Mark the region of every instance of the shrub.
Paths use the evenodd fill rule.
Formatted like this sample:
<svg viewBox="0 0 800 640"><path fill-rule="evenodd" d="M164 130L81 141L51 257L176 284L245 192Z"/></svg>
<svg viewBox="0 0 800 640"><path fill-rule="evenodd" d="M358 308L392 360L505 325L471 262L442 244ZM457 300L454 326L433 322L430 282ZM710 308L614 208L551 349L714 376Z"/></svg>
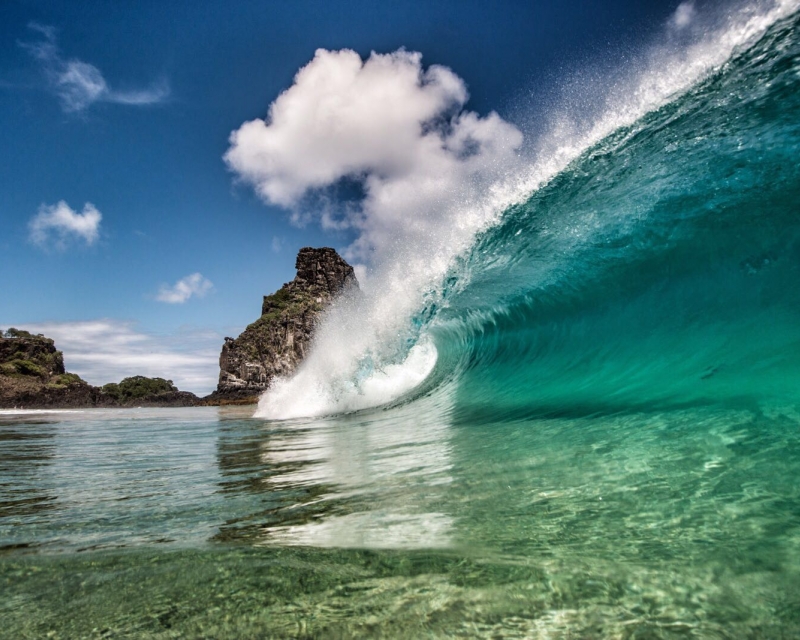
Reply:
<svg viewBox="0 0 800 640"><path fill-rule="evenodd" d="M104 385L101 389L102 393L118 400L136 399L148 396L178 391L172 381L161 378L150 378L142 376L135 376L123 379L120 383L111 383Z"/></svg>
<svg viewBox="0 0 800 640"><path fill-rule="evenodd" d="M80 383L85 383L77 374L71 373L65 373L54 376L50 381L50 384L56 386L69 386L73 384Z"/></svg>
<svg viewBox="0 0 800 640"><path fill-rule="evenodd" d="M29 360L15 359L6 364L13 366L16 373L27 376L36 376L42 378L48 378L48 372L41 366Z"/></svg>
<svg viewBox="0 0 800 640"><path fill-rule="evenodd" d="M29 332L24 330L20 330L12 327L5 332L5 337L10 338L30 338L35 337Z"/></svg>
<svg viewBox="0 0 800 640"><path fill-rule="evenodd" d="M275 306L280 306L288 302L292 298L292 294L288 289L281 288L273 294L265 297L265 301L274 305Z"/></svg>
<svg viewBox="0 0 800 640"><path fill-rule="evenodd" d="M0 364L0 374L5 375L13 375L18 374L17 370L14 364L10 362Z"/></svg>

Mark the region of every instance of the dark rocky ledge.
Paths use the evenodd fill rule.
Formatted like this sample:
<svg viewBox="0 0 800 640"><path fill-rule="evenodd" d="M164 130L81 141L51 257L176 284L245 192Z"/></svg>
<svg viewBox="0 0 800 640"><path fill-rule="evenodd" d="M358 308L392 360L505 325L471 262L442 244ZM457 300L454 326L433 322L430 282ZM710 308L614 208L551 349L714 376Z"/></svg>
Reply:
<svg viewBox="0 0 800 640"><path fill-rule="evenodd" d="M0 330L0 408L67 408L147 406L151 407L192 406L199 403L199 398L192 393L180 391L169 380L136 376L99 387L91 386L76 374L65 371L62 351L57 350L52 339L12 328L4 333Z"/></svg>
<svg viewBox="0 0 800 640"><path fill-rule="evenodd" d="M358 289L358 284L352 267L332 248L306 248L299 250L296 262L297 277L273 294L263 298L261 317L250 325L236 338L226 337L220 357L220 375L217 390L203 401L208 404L242 404L255 402L276 376L291 375L306 355L320 314L338 295L348 290Z"/></svg>

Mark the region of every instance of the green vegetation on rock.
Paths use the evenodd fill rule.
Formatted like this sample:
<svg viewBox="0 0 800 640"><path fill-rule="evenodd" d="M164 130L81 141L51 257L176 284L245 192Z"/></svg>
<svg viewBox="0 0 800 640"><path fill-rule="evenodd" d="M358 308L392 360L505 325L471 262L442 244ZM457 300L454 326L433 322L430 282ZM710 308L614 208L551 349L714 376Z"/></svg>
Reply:
<svg viewBox="0 0 800 640"><path fill-rule="evenodd" d="M48 377L48 371L42 366L30 360L20 359L14 359L0 365L0 371L5 375L35 376L44 379Z"/></svg>
<svg viewBox="0 0 800 640"><path fill-rule="evenodd" d="M281 288L273 294L268 296L264 296L263 309L271 308L280 309L284 308L293 297L291 292L284 288Z"/></svg>
<svg viewBox="0 0 800 640"><path fill-rule="evenodd" d="M122 401L142 398L165 393L172 393L178 391L171 380L166 380L162 378L150 378L142 376L134 376L123 379L120 383L110 383L101 387L101 392L106 395L117 400Z"/></svg>
<svg viewBox="0 0 800 640"><path fill-rule="evenodd" d="M72 373L64 373L52 377L48 384L52 387L66 387L75 384L86 384L86 382L76 374Z"/></svg>
<svg viewBox="0 0 800 640"><path fill-rule="evenodd" d="M179 391L170 380L140 376L127 377L118 383L108 384L100 388L88 384L79 375L65 371L62 352L56 349L54 341L42 335L33 335L28 332L12 328L5 331L0 330L0 407L91 407L98 406L109 407L141 405L156 406L194 406L198 400L194 394Z"/></svg>
<svg viewBox="0 0 800 640"><path fill-rule="evenodd" d="M13 327L4 332L0 329L0 337L13 338L27 338L44 337L40 334L39 336L35 336L29 332L24 330L20 330Z"/></svg>

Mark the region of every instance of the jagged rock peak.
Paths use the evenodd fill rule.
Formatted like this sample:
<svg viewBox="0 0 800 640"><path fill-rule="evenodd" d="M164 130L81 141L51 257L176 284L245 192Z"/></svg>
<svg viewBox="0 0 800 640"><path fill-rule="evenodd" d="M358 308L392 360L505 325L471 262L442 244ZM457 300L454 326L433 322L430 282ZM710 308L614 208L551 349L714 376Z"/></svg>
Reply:
<svg viewBox="0 0 800 640"><path fill-rule="evenodd" d="M354 284L356 280L353 268L332 248L327 247L319 248L303 247L298 253L295 265L297 272L294 282L298 284L302 283L324 287L327 291L333 295L337 293L347 286Z"/></svg>
<svg viewBox="0 0 800 640"><path fill-rule="evenodd" d="M346 290L358 290L358 283L353 269L332 247L317 248L305 247L299 251L296 261L297 276L272 295L264 296L260 318L248 326L237 339L225 338L220 357L220 376L217 390L211 399L252 398L265 390L276 376L290 376L305 357L320 315L335 297Z"/></svg>

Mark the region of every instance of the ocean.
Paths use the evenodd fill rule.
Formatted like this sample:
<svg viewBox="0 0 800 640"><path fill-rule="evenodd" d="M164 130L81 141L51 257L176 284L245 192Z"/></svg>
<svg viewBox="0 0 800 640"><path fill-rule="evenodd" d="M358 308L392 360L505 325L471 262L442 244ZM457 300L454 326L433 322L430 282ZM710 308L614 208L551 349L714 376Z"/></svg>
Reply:
<svg viewBox="0 0 800 640"><path fill-rule="evenodd" d="M787 638L800 636L800 215L800 16L789 9L765 22L685 86L605 130L459 246L436 283L389 330L358 334L372 346L357 356L332 354L336 330L323 334L306 369L265 396L258 407L0 413L0 638L492 637L501 638Z"/></svg>

